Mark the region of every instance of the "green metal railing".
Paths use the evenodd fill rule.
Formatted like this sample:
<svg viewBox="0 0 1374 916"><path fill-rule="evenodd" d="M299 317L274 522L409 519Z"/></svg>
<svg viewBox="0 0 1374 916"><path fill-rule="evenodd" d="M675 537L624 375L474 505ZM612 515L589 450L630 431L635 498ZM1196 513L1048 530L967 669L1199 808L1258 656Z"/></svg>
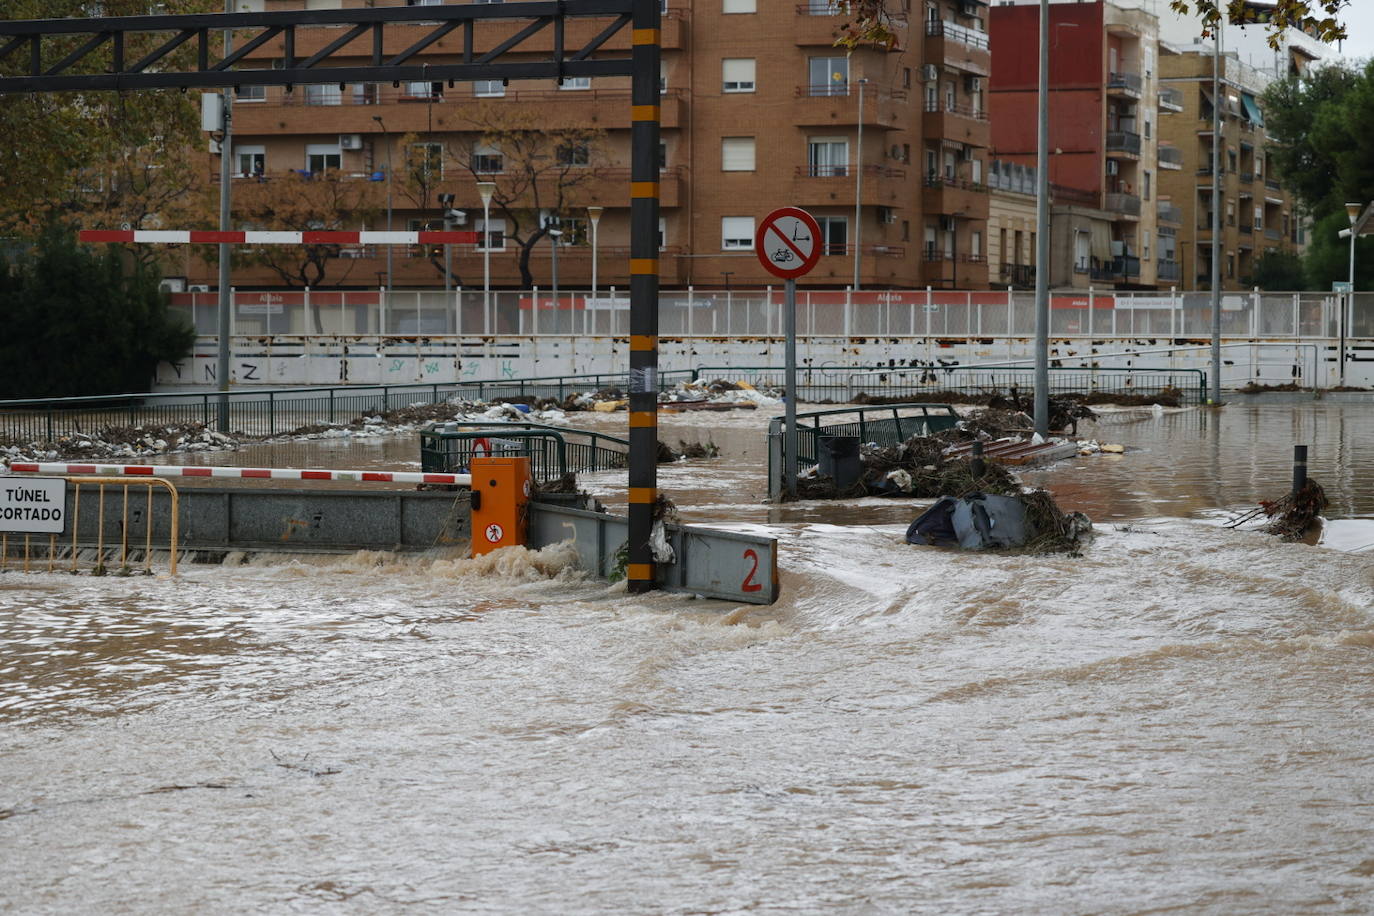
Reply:
<svg viewBox="0 0 1374 916"><path fill-rule="evenodd" d="M358 417L416 405L431 405L453 400L474 400L564 398L570 394L616 388L627 390L626 373L404 385L349 386L183 393L144 393L104 396L0 401L0 443L56 442L61 437L81 434L92 435L110 427L136 427L199 424L218 432L269 436L289 433L303 427L347 422ZM690 371L659 373L660 391L692 376ZM218 408L222 397L229 400L229 429L218 430Z"/></svg>
<svg viewBox="0 0 1374 916"><path fill-rule="evenodd" d="M628 440L596 432L517 421L485 424L450 424L421 431L421 465L425 472L466 473L474 456L525 456L530 458L532 474L541 482L554 480L569 472L598 471L627 467Z"/></svg>
<svg viewBox="0 0 1374 916"><path fill-rule="evenodd" d="M855 436L863 442L886 446L897 445L916 435L927 435L954 427L961 418L949 404L908 403L870 407L832 409L798 414L796 469L799 473L819 463L820 437ZM783 418L773 418L769 425L769 477L770 495L776 498L780 491L785 458Z"/></svg>

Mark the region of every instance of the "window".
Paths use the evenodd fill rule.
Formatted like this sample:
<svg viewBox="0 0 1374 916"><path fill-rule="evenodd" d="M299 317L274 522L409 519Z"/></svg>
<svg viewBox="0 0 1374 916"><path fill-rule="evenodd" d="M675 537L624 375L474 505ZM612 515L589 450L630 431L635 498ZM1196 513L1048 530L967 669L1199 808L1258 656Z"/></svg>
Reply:
<svg viewBox="0 0 1374 916"><path fill-rule="evenodd" d="M1233 201L1228 201L1226 207L1226 224L1232 226L1236 225L1235 205Z"/></svg>
<svg viewBox="0 0 1374 916"><path fill-rule="evenodd" d="M340 9L342 6L342 0L307 0L305 9L310 10L323 10Z"/></svg>
<svg viewBox="0 0 1374 916"><path fill-rule="evenodd" d="M972 259L981 260L983 252L982 247L983 236L981 231L973 231L970 237L970 255Z"/></svg>
<svg viewBox="0 0 1374 916"><path fill-rule="evenodd" d="M927 223L924 232L924 259L928 261L933 261L937 259L936 235L936 231L933 224Z"/></svg>
<svg viewBox="0 0 1374 916"><path fill-rule="evenodd" d="M938 88L935 82L926 83L925 92L925 109L928 111L938 111Z"/></svg>
<svg viewBox="0 0 1374 916"><path fill-rule="evenodd" d="M722 90L726 93L749 93L755 91L755 59L749 58L724 58L722 62Z"/></svg>
<svg viewBox="0 0 1374 916"><path fill-rule="evenodd" d="M583 167L589 165L590 153L588 142L582 141L569 141L559 145L556 152L557 163L561 166Z"/></svg>
<svg viewBox="0 0 1374 916"><path fill-rule="evenodd" d="M265 173L265 147L258 145L234 145L236 172L235 177L262 177Z"/></svg>
<svg viewBox="0 0 1374 916"><path fill-rule="evenodd" d="M1145 170L1142 176L1142 194L1143 200L1148 201L1151 199L1152 175L1151 171Z"/></svg>
<svg viewBox="0 0 1374 916"><path fill-rule="evenodd" d="M953 111L956 109L957 95L956 83L948 80L945 84L945 111Z"/></svg>
<svg viewBox="0 0 1374 916"><path fill-rule="evenodd" d="M950 181L954 181L956 177L956 154L952 151L946 150L944 157L944 178Z"/></svg>
<svg viewBox="0 0 1374 916"><path fill-rule="evenodd" d="M504 219L493 219L488 222L478 218L477 223L477 231L480 232L478 250L501 250L505 248L506 227Z"/></svg>
<svg viewBox="0 0 1374 916"><path fill-rule="evenodd" d="M668 70L666 61L660 60L659 90L661 95L666 94L668 86L668 78L667 74Z"/></svg>
<svg viewBox="0 0 1374 916"><path fill-rule="evenodd" d="M307 84L305 88L305 105L336 106L342 104L342 90L338 84Z"/></svg>
<svg viewBox="0 0 1374 916"><path fill-rule="evenodd" d="M722 217L722 250L752 250L754 243L754 217L750 216L740 217Z"/></svg>
<svg viewBox="0 0 1374 916"><path fill-rule="evenodd" d="M490 174L501 173L504 169L504 161L502 152L499 148L489 145L479 145L474 148L472 158L472 167L474 172Z"/></svg>
<svg viewBox="0 0 1374 916"><path fill-rule="evenodd" d="M845 255L847 248L847 217L822 216L816 218L821 230L822 255Z"/></svg>
<svg viewBox="0 0 1374 916"><path fill-rule="evenodd" d="M932 149L927 149L925 153L926 165L926 173L927 177L932 179L938 176L938 164L937 153Z"/></svg>
<svg viewBox="0 0 1374 916"><path fill-rule="evenodd" d="M306 170L311 173L323 172L330 169L341 169L341 150L337 143L335 144L308 144L306 148Z"/></svg>
<svg viewBox="0 0 1374 916"><path fill-rule="evenodd" d="M353 85L353 104L358 105L368 105L377 104L379 100L379 87L377 83L359 83Z"/></svg>
<svg viewBox="0 0 1374 916"><path fill-rule="evenodd" d="M667 169L667 143L660 140L659 147L659 168L661 171Z"/></svg>
<svg viewBox="0 0 1374 916"><path fill-rule="evenodd" d="M813 137L808 139L808 161L809 175L813 177L842 177L848 174L848 140L843 137Z"/></svg>
<svg viewBox="0 0 1374 916"><path fill-rule="evenodd" d="M558 227L564 234L558 238L558 243L562 246L585 246L589 244L589 223L586 218L578 217L561 217Z"/></svg>
<svg viewBox="0 0 1374 916"><path fill-rule="evenodd" d="M813 96L848 96L849 68L849 61L847 57L820 57L809 59L809 94Z"/></svg>
<svg viewBox="0 0 1374 916"><path fill-rule="evenodd" d="M266 100L266 86L243 86L236 91L235 102L257 102Z"/></svg>
<svg viewBox="0 0 1374 916"><path fill-rule="evenodd" d="M658 223L657 245L660 250L666 248L666 217L660 217Z"/></svg>
<svg viewBox="0 0 1374 916"><path fill-rule="evenodd" d="M1152 132L1152 122L1147 116L1143 122L1143 137L1150 140Z"/></svg>
<svg viewBox="0 0 1374 916"><path fill-rule="evenodd" d="M591 87L591 77L565 77L559 82L559 90L589 90Z"/></svg>
<svg viewBox="0 0 1374 916"><path fill-rule="evenodd" d="M403 84L403 99L414 100L441 100L443 93L443 84L438 82L410 81Z"/></svg>
<svg viewBox="0 0 1374 916"><path fill-rule="evenodd" d="M1150 230L1142 230L1142 260L1150 261L1151 255L1151 248L1152 234Z"/></svg>
<svg viewBox="0 0 1374 916"><path fill-rule="evenodd" d="M910 220L902 220L901 226L902 242L910 242Z"/></svg>
<svg viewBox="0 0 1374 916"><path fill-rule="evenodd" d="M902 75L902 87L908 90L911 86L911 68L903 68Z"/></svg>
<svg viewBox="0 0 1374 916"><path fill-rule="evenodd" d="M723 0L723 5L722 12L726 14L756 13L756 0Z"/></svg>
<svg viewBox="0 0 1374 916"><path fill-rule="evenodd" d="M1254 209L1254 229L1263 229L1263 208L1257 205Z"/></svg>
<svg viewBox="0 0 1374 916"><path fill-rule="evenodd" d="M722 141L722 171L755 171L755 137L724 137Z"/></svg>
<svg viewBox="0 0 1374 916"><path fill-rule="evenodd" d="M971 175L973 183L977 185L983 185L983 164L981 159L973 159L971 162Z"/></svg>
<svg viewBox="0 0 1374 916"><path fill-rule="evenodd" d="M503 97L506 93L506 87L503 80L478 80L473 82L473 93L475 97L483 98L496 97Z"/></svg>
<svg viewBox="0 0 1374 916"><path fill-rule="evenodd" d="M1091 248L1090 250L1091 237L1089 232L1078 230L1074 236L1074 268L1075 272L1085 273L1089 272L1090 266Z"/></svg>
<svg viewBox="0 0 1374 916"><path fill-rule="evenodd" d="M443 145L439 143L415 143L410 147L410 161L411 173L420 184L427 184L443 179Z"/></svg>

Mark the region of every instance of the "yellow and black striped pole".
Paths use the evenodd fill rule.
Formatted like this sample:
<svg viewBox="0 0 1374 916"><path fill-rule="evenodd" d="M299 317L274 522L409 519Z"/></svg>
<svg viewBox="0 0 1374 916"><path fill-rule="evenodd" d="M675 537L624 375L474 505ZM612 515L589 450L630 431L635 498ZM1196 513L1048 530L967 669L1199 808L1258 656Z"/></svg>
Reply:
<svg viewBox="0 0 1374 916"><path fill-rule="evenodd" d="M630 592L645 592L655 588L655 572L650 542L656 498L658 359L658 259L660 103L659 82L660 58L660 0L634 0L632 12L632 73L631 286L629 376L628 559L626 573Z"/></svg>

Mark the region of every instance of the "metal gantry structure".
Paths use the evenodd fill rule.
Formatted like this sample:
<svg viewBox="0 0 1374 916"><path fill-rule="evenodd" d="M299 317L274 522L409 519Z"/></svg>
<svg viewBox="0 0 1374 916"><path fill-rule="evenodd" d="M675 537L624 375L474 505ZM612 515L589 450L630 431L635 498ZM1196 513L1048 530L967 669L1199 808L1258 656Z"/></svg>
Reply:
<svg viewBox="0 0 1374 916"><path fill-rule="evenodd" d="M627 581L632 593L653 590L656 574L650 541L657 501L658 250L660 98L661 0L531 0L494 4L0 21L0 93L196 88L201 89L415 81L458 81L630 76L631 80L631 293L629 375L629 497ZM295 53L299 29L339 28L336 38L305 57ZM461 39L449 63L415 63L414 58L456 31ZM570 20L610 20L587 41L571 48L565 41ZM508 23L511 32L489 48L477 48L476 30L483 23ZM422 32L400 52L387 52L387 33L401 27ZM251 54L267 46L282 66L266 68L247 66ZM604 49L608 41L628 27L631 36L630 53ZM236 36L231 53L215 53L216 38L227 33ZM552 48L535 52L532 38L552 34ZM186 54L172 56L185 45L194 51L194 65L176 66ZM368 42L367 65L357 65L357 42ZM135 60L125 51L143 49Z"/></svg>

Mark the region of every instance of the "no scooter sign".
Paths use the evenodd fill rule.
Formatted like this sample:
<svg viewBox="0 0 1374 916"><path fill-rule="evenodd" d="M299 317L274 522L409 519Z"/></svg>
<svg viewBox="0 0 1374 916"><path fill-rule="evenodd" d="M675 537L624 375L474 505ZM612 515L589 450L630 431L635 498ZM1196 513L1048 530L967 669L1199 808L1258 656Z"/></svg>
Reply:
<svg viewBox="0 0 1374 916"><path fill-rule="evenodd" d="M819 225L808 212L794 207L785 207L775 210L765 217L756 236L755 249L762 265L771 273L783 279L794 279L811 271L818 261L821 250Z"/></svg>

